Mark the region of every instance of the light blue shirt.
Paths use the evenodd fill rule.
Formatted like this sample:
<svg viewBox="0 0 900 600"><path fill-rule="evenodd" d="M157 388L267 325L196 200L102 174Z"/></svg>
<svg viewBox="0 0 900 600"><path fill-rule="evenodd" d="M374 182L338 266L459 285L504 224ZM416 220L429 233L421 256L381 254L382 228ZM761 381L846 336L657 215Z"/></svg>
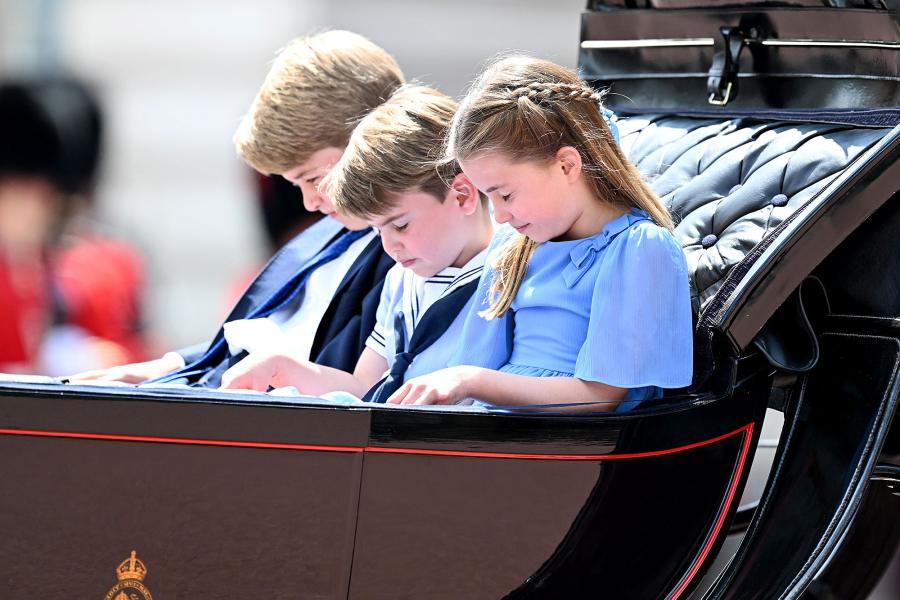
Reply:
<svg viewBox="0 0 900 600"><path fill-rule="evenodd" d="M504 317L488 321L476 313L488 307L488 295L496 253L517 233L510 227L501 228L492 239L487 264L466 320L456 355L450 363L473 365L529 376L570 376L630 389L618 410L628 410L644 400L660 396L663 389L689 386L692 376L692 319L686 261L681 248L669 232L653 223L643 211L633 210L607 223L599 233L586 239L544 242L536 248L516 297ZM547 404L565 403L565 399L547 398Z"/></svg>
<svg viewBox="0 0 900 600"><path fill-rule="evenodd" d="M397 264L388 271L377 310L375 327L366 342L367 346L385 358L389 370L393 363L397 347L394 323L396 314L403 313L405 339L401 341L404 348L408 346L414 330L426 312L438 300L462 286L479 278L482 273L487 252L486 248L461 267L447 267L432 277L423 278ZM465 318L473 303L474 294L441 337L415 357L405 374L404 380L446 368L455 351Z"/></svg>

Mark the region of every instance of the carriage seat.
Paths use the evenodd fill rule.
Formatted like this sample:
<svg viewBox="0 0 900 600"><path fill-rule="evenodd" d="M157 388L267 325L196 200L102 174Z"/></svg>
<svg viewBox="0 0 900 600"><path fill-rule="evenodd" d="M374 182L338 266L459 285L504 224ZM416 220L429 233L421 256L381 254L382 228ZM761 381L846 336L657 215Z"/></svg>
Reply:
<svg viewBox="0 0 900 600"><path fill-rule="evenodd" d="M687 257L693 311L698 323L719 292L726 295L732 287L722 287L726 277L741 261L752 260L751 250L790 216L816 197L821 190L890 130L886 128L868 128L843 125L776 122L745 118L717 119L664 116L631 116L617 120L622 148L670 210L676 224L674 232ZM695 339L695 378L691 390L699 389L712 368L711 336L701 330L701 323Z"/></svg>

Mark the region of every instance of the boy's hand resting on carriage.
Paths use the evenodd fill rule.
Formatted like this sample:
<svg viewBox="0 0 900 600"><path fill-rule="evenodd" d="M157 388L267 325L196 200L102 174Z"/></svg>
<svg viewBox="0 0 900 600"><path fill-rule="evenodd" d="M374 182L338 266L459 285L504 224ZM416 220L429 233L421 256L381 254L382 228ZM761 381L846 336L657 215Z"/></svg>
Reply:
<svg viewBox="0 0 900 600"><path fill-rule="evenodd" d="M310 374L320 367L306 360L298 360L286 353L276 352L254 352L224 372L221 379L221 389L239 389L260 391L264 392L272 388L284 387L309 378Z"/></svg>
<svg viewBox="0 0 900 600"><path fill-rule="evenodd" d="M95 382L100 383L119 382L136 384L141 382L168 374L184 366L181 357L174 353L168 353L162 357L148 361L128 364L78 373L67 378L69 383L90 383Z"/></svg>
<svg viewBox="0 0 900 600"><path fill-rule="evenodd" d="M350 373L293 356L287 351L264 351L254 352L233 366L224 373L221 380L221 389L240 389L266 392L271 388L294 386L301 394L317 396L334 391L344 391L361 398L368 389L378 381L387 368L385 359L369 348L365 348L358 361L354 373Z"/></svg>

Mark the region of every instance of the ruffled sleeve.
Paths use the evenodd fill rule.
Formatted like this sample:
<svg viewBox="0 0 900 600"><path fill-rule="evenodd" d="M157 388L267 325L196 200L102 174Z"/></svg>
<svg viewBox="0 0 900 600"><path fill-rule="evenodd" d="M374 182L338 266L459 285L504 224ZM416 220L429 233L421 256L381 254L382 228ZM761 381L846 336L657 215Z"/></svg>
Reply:
<svg viewBox="0 0 900 600"><path fill-rule="evenodd" d="M650 386L673 388L690 385L692 375L692 319L686 261L682 250L668 231L647 220L620 232L602 255L593 294L586 340L577 357L575 376L585 380L599 381L612 386L627 388Z"/></svg>
<svg viewBox="0 0 900 600"><path fill-rule="evenodd" d="M501 248L514 236L515 230L507 225L499 228L493 237L489 246L485 266L468 310L456 350L449 363L450 366L461 365L469 365L492 369L498 369L508 362L512 349L512 336L514 324L514 314L512 309L501 317L488 320L478 314L489 307L489 292L494 273L493 265Z"/></svg>

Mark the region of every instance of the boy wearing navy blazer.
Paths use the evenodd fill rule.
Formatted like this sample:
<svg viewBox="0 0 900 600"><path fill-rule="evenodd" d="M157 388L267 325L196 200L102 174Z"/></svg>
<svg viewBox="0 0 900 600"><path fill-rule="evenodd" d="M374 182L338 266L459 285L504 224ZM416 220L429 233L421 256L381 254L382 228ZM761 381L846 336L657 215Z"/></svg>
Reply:
<svg viewBox="0 0 900 600"><path fill-rule="evenodd" d="M384 249L397 263L386 276L373 327L354 367L339 369L310 360L276 343L259 351L227 371L221 379L224 388L257 390L293 386L302 394L319 395L331 392L346 392L360 398L382 403L404 379L446 367L454 352L465 308L470 302L482 270L493 227L486 201L455 162L442 159L443 142L458 104L449 97L425 86L412 85L398 89L387 101L368 114L355 129L343 155L324 183L336 207L349 218L363 218L378 229Z"/></svg>
<svg viewBox="0 0 900 600"><path fill-rule="evenodd" d="M327 217L304 231L279 250L245 292L212 340L167 354L155 360L84 373L68 378L73 383L116 381L139 383L177 382L200 387L218 387L222 373L257 348L275 343L322 364L339 369L352 369L373 325L383 278L394 262L383 250L376 234L364 220L338 214L328 196L319 187L321 180L340 159L355 123L388 98L405 81L398 64L387 52L361 36L345 31L330 31L293 41L278 54L250 109L235 134L235 146L242 159L262 174L279 174L300 188L306 209L323 213Z"/></svg>

